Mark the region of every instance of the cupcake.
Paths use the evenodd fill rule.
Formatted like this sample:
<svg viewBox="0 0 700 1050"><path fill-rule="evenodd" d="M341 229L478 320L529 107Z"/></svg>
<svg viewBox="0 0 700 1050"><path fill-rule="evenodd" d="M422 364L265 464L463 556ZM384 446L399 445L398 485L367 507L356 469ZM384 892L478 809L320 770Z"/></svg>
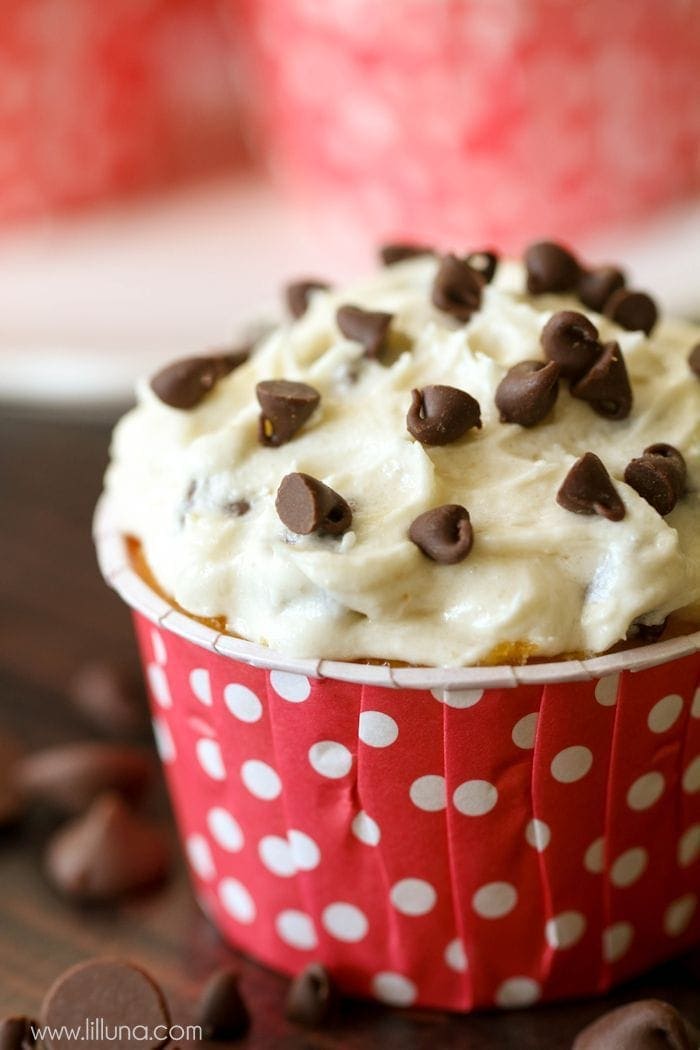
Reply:
<svg viewBox="0 0 700 1050"><path fill-rule="evenodd" d="M539 241L515 262L488 252L441 256L422 246L388 245L380 272L346 289L303 280L287 289L288 317L251 353L230 351L176 362L139 385L137 407L119 423L95 530L103 574L132 607L153 702L155 728L199 899L227 939L267 963L292 974L320 959L347 991L402 1006L414 1003L463 1010L496 1005L506 1007L600 991L696 941L700 930L697 890L700 843L700 328L659 318L656 303L613 266L587 267L563 246Z"/></svg>

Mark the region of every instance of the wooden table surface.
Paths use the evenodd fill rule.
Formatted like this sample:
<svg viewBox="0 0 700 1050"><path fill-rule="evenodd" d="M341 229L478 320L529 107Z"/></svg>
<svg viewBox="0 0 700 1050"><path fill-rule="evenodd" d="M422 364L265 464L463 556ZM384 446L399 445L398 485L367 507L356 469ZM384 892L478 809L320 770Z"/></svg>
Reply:
<svg viewBox="0 0 700 1050"><path fill-rule="evenodd" d="M0 1012L37 1012L45 988L65 967L92 955L108 953L130 958L150 969L166 990L179 1020L186 1020L202 980L221 962L234 960L242 967L242 986L255 1021L249 1035L239 1044L249 1050L300 1050L460 1048L468 1050L565 1050L581 1027L614 1004L653 995L671 1002L700 1023L700 950L659 969L604 1000L539 1008L528 1012L457 1017L437 1012L391 1011L372 1004L348 1003L342 1023L331 1031L310 1034L284 1021L282 1009L287 981L226 949L195 904L181 863L167 889L135 902L106 909L77 909L55 896L42 879L39 860L48 828L36 815L18 831L0 836ZM67 679L82 662L96 657L137 662L128 613L99 577L90 540L90 520L105 464L109 430L108 421L92 422L19 414L0 408L0 728L15 733L28 748L95 736L94 730L69 707L64 696ZM161 784L155 804L167 815L167 805Z"/></svg>

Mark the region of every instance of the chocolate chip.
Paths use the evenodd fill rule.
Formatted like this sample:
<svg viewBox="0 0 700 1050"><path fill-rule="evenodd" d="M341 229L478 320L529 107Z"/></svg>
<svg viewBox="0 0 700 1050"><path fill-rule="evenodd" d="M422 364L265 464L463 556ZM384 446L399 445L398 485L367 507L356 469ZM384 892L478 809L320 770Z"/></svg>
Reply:
<svg viewBox="0 0 700 1050"><path fill-rule="evenodd" d="M169 1041L170 1017L163 993L152 977L137 965L117 959L105 958L86 961L69 969L58 978L45 996L41 1012L42 1025L49 1029L43 1038L47 1050L74 1050L79 1043L71 1032L80 1031L83 1035L80 1041L91 1050L114 1050L117 1046L125 1050L155 1050ZM120 1025L122 1033L132 1029L133 1037L115 1040L115 1031Z"/></svg>
<svg viewBox="0 0 700 1050"><path fill-rule="evenodd" d="M223 378L248 359L249 351L245 349L219 355L191 357L177 361L160 370L150 381L151 388L160 400L171 407L184 410L196 407L211 391L219 380Z"/></svg>
<svg viewBox="0 0 700 1050"><path fill-rule="evenodd" d="M150 757L146 752L123 745L92 742L82 742L38 751L26 757L19 763L16 776L18 786L27 798L38 801L60 811L68 813L80 812L105 790L114 790L134 803L142 798L152 779L153 767Z"/></svg>
<svg viewBox="0 0 700 1050"><path fill-rule="evenodd" d="M653 299L646 293L620 288L612 294L606 302L603 313L610 319L625 329L633 331L643 331L646 335L650 334L658 319L658 309Z"/></svg>
<svg viewBox="0 0 700 1050"><path fill-rule="evenodd" d="M434 254L434 250L429 247L421 245L406 243L394 243L382 246L379 251L381 262L386 266L391 265L411 259Z"/></svg>
<svg viewBox="0 0 700 1050"><path fill-rule="evenodd" d="M338 535L348 531L352 521L352 512L344 498L324 483L304 473L291 473L282 479L276 498L276 509L281 521L293 532L304 535L316 532Z"/></svg>
<svg viewBox="0 0 700 1050"><path fill-rule="evenodd" d="M681 453L672 446L660 443L647 447L641 456L632 460L625 469L624 480L629 485L662 516L669 514L685 491L687 472L685 461Z"/></svg>
<svg viewBox="0 0 700 1050"><path fill-rule="evenodd" d="M640 620L633 621L628 630L626 636L626 640L632 640L647 644L657 641L663 634L668 622L668 618L665 618L661 623L655 624L646 623Z"/></svg>
<svg viewBox="0 0 700 1050"><path fill-rule="evenodd" d="M202 1026L203 1039L217 1041L226 1041L238 1039L246 1033L250 1026L250 1015L240 992L238 971L226 968L215 972L207 982L200 996L197 1011L197 1023Z"/></svg>
<svg viewBox="0 0 700 1050"><path fill-rule="evenodd" d="M231 517L241 517L248 513L250 509L250 504L246 499L230 500L224 504L223 503L222 509L225 514Z"/></svg>
<svg viewBox="0 0 700 1050"><path fill-rule="evenodd" d="M553 242L544 241L534 243L527 248L524 255L524 261L527 273L527 289L529 293L536 295L552 292L564 292L574 289L577 284L580 272L578 261L565 247Z"/></svg>
<svg viewBox="0 0 700 1050"><path fill-rule="evenodd" d="M578 312L566 310L555 313L548 321L541 332L540 341L546 357L560 366L562 377L576 381L584 375L600 356L603 348L598 339L598 330L586 316Z"/></svg>
<svg viewBox="0 0 700 1050"><path fill-rule="evenodd" d="M319 1028L332 1021L340 1006L341 998L338 990L325 967L317 963L312 963L291 982L286 1001L285 1014L288 1019L310 1028Z"/></svg>
<svg viewBox="0 0 700 1050"><path fill-rule="evenodd" d="M296 319L302 317L308 308L312 293L316 291L325 291L331 287L329 283L314 279L304 279L287 284L285 291L286 304L292 317Z"/></svg>
<svg viewBox="0 0 700 1050"><path fill-rule="evenodd" d="M136 733L148 725L148 708L142 679L131 667L99 660L87 662L78 669L69 681L67 689L68 696L75 708L88 718L95 727L109 734L118 736Z"/></svg>
<svg viewBox="0 0 700 1050"><path fill-rule="evenodd" d="M570 469L557 494L557 503L565 509L574 513L585 515L599 515L613 521L623 520L625 513L625 508L604 465L594 453L587 452Z"/></svg>
<svg viewBox="0 0 700 1050"><path fill-rule="evenodd" d="M690 369L700 378L700 342L691 351L689 355L688 362Z"/></svg>
<svg viewBox="0 0 700 1050"><path fill-rule="evenodd" d="M283 380L269 380L258 383L256 387L256 395L262 410L259 421L259 439L261 444L272 447L278 447L288 442L301 428L311 416L320 403L321 395L315 388L305 383Z"/></svg>
<svg viewBox="0 0 700 1050"><path fill-rule="evenodd" d="M524 427L531 427L542 421L552 409L557 399L560 368L558 364L553 361L546 363L534 360L526 360L511 367L498 385L495 396L495 402L500 414L501 422L518 424Z"/></svg>
<svg viewBox="0 0 700 1050"><path fill-rule="evenodd" d="M465 258L465 262L482 277L486 284L490 283L494 278L499 262L499 257L495 252L488 250L481 250L469 253Z"/></svg>
<svg viewBox="0 0 700 1050"><path fill-rule="evenodd" d="M363 346L365 355L371 359L377 359L386 347L389 331L393 315L389 313L378 311L367 311L359 307L349 304L340 307L336 314L336 322L342 334L351 340L359 342Z"/></svg>
<svg viewBox="0 0 700 1050"><path fill-rule="evenodd" d="M432 302L434 306L466 323L480 307L484 278L463 259L458 258L451 253L443 257L439 265L432 287Z"/></svg>
<svg viewBox="0 0 700 1050"><path fill-rule="evenodd" d="M0 1050L30 1050L36 1045L36 1039L32 1030L36 1031L37 1025L36 1021L25 1016L5 1017L0 1023Z"/></svg>
<svg viewBox="0 0 700 1050"><path fill-rule="evenodd" d="M45 856L45 871L51 883L63 894L81 901L111 901L123 895L154 887L166 878L170 865L170 853L162 831L132 811L118 795L106 794L97 799L85 813L62 826L49 841Z"/></svg>
<svg viewBox="0 0 700 1050"><path fill-rule="evenodd" d="M602 354L583 377L570 388L572 396L588 402L597 414L612 420L621 420L628 416L632 408L633 395L624 359L619 346L616 342L610 342L604 345Z"/></svg>
<svg viewBox="0 0 700 1050"><path fill-rule="evenodd" d="M14 826L23 815L25 807L25 801L17 780L17 771L21 755L21 750L13 738L3 733L0 737L0 830L8 829Z"/></svg>
<svg viewBox="0 0 700 1050"><path fill-rule="evenodd" d="M584 305L600 314L613 293L625 286L625 275L619 268L612 266L601 266L593 269L581 272L577 289L579 298Z"/></svg>
<svg viewBox="0 0 700 1050"><path fill-rule="evenodd" d="M605 1014L582 1031L575 1039L572 1050L694 1050L686 1024L680 1014L669 1004L656 1000L646 1000L628 1004Z"/></svg>
<svg viewBox="0 0 700 1050"><path fill-rule="evenodd" d="M406 418L407 430L423 445L444 445L457 440L473 427L482 428L479 402L466 392L454 387L442 385L430 385L412 392L412 403Z"/></svg>
<svg viewBox="0 0 700 1050"><path fill-rule="evenodd" d="M409 529L409 538L430 559L441 564L455 564L467 557L473 545L473 532L468 511L460 505L447 504L425 512L414 519Z"/></svg>

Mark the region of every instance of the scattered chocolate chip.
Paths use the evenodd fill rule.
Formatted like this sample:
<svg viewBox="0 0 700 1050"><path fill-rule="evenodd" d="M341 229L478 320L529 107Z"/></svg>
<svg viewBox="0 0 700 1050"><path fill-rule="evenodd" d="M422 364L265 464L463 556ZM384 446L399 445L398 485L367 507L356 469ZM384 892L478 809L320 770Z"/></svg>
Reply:
<svg viewBox="0 0 700 1050"><path fill-rule="evenodd" d="M22 759L17 768L16 779L19 788L28 799L38 801L62 812L75 813L85 809L98 795L107 790L115 791L132 802L137 802L142 798L153 777L153 764L147 752L123 745L102 743L90 741L50 748L35 752Z"/></svg>
<svg viewBox="0 0 700 1050"><path fill-rule="evenodd" d="M30 1050L37 1044L32 1028L36 1031L37 1025L36 1021L25 1016L7 1017L0 1022L0 1050Z"/></svg>
<svg viewBox="0 0 700 1050"><path fill-rule="evenodd" d="M548 321L541 332L540 341L546 357L559 365L562 377L576 381L582 377L601 355L603 349L598 339L598 330L586 316L580 313L566 310L555 313Z"/></svg>
<svg viewBox="0 0 700 1050"><path fill-rule="evenodd" d="M381 262L386 266L401 262L418 257L434 254L434 250L429 247L417 244L403 243L394 243L382 246L379 251Z"/></svg>
<svg viewBox="0 0 700 1050"><path fill-rule="evenodd" d="M612 420L621 420L628 416L632 407L633 395L624 359L619 346L616 342L610 342L604 345L601 355L584 376L570 387L572 396L588 402L597 414Z"/></svg>
<svg viewBox="0 0 700 1050"><path fill-rule="evenodd" d="M689 355L688 362L690 369L700 378L700 342L691 351Z"/></svg>
<svg viewBox="0 0 700 1050"><path fill-rule="evenodd" d="M49 841L45 856L45 871L50 881L62 894L80 901L111 901L123 895L155 887L166 878L170 865L170 852L161 829L134 813L118 795L106 794L99 797L85 813L62 826Z"/></svg>
<svg viewBox="0 0 700 1050"><path fill-rule="evenodd" d="M291 473L282 479L276 498L276 509L281 521L293 532L304 535L316 532L338 535L348 531L352 521L352 512L344 498L324 483L306 474L300 473Z"/></svg>
<svg viewBox="0 0 700 1050"><path fill-rule="evenodd" d="M625 329L633 331L643 331L647 336L651 333L658 319L658 309L653 299L646 293L620 288L610 296L605 305L603 312L610 319Z"/></svg>
<svg viewBox="0 0 700 1050"><path fill-rule="evenodd" d="M53 1032L44 1036L45 1050L75 1050L76 1040L71 1030L86 1033L81 1042L92 1050L114 1050L115 1046L127 1050L155 1050L169 1041L167 1031L170 1025L169 1013L162 991L150 975L134 964L116 959L91 959L70 968L56 980L44 998L41 1011L41 1023ZM125 1026L121 1031L133 1030L133 1038L115 1041L115 1028Z"/></svg>
<svg viewBox="0 0 700 1050"><path fill-rule="evenodd" d="M535 296L550 292L566 292L576 287L580 273L580 268L577 260L565 247L553 242L544 241L534 243L527 248L524 255L524 261L527 273L527 291Z"/></svg>
<svg viewBox="0 0 700 1050"><path fill-rule="evenodd" d="M628 1004L605 1014L582 1031L575 1039L572 1050L695 1050L695 1043L691 1042L690 1034L682 1016L669 1004L656 1000L646 1000Z"/></svg>
<svg viewBox="0 0 700 1050"><path fill-rule="evenodd" d="M338 1012L341 1001L340 993L325 967L317 963L312 963L291 982L286 1001L285 1014L288 1019L309 1028L317 1028L329 1023Z"/></svg>
<svg viewBox="0 0 700 1050"><path fill-rule="evenodd" d="M227 501L223 506L222 509L225 514L231 517L241 517L248 513L250 509L250 503L244 499Z"/></svg>
<svg viewBox="0 0 700 1050"><path fill-rule="evenodd" d="M613 521L623 520L625 513L625 508L604 465L594 453L587 452L570 469L557 494L557 503L565 509L574 513L586 515L596 514Z"/></svg>
<svg viewBox="0 0 700 1050"><path fill-rule="evenodd" d="M584 305L600 314L613 293L625 286L625 276L622 270L613 266L601 266L593 269L581 272L577 289L579 298Z"/></svg>
<svg viewBox="0 0 700 1050"><path fill-rule="evenodd" d="M250 1015L240 992L238 972L231 969L222 969L215 972L207 982L200 997L197 1010L197 1023L202 1026L203 1039L217 1041L226 1041L238 1039L246 1033L250 1026Z"/></svg>
<svg viewBox="0 0 700 1050"><path fill-rule="evenodd" d="M625 469L624 480L629 485L662 516L669 514L685 491L687 472L685 461L681 453L672 446L660 443L647 447L641 456L632 460Z"/></svg>
<svg viewBox="0 0 700 1050"><path fill-rule="evenodd" d="M499 260L498 254L490 250L482 250L469 253L465 259L466 263L474 270L483 277L484 281L488 284L493 280L498 266Z"/></svg>
<svg viewBox="0 0 700 1050"><path fill-rule="evenodd" d="M82 713L96 728L115 736L134 734L148 725L148 709L142 678L131 667L99 660L87 662L77 670L68 682L67 693L74 707Z"/></svg>
<svg viewBox="0 0 700 1050"><path fill-rule="evenodd" d="M480 308L484 278L463 259L458 258L452 254L447 254L440 262L432 287L432 302L435 307L450 314L463 322L468 322L474 313Z"/></svg>
<svg viewBox="0 0 700 1050"><path fill-rule="evenodd" d="M466 392L454 387L442 385L430 385L412 392L412 403L406 418L407 430L423 445L444 445L458 440L471 428L482 428L479 402Z"/></svg>
<svg viewBox="0 0 700 1050"><path fill-rule="evenodd" d="M336 322L342 334L351 340L359 342L364 348L365 356L371 359L377 359L386 347L390 326L393 316L389 313L378 311L368 311L350 304L339 307L336 314Z"/></svg>
<svg viewBox="0 0 700 1050"><path fill-rule="evenodd" d="M192 357L177 361L161 369L150 381L151 388L160 400L171 407L184 410L196 407L211 391L219 380L223 378L248 359L249 353L247 349L216 355Z"/></svg>
<svg viewBox="0 0 700 1050"><path fill-rule="evenodd" d="M321 397L316 388L304 383L285 380L270 380L257 383L256 395L262 410L259 420L259 440L261 444L272 447L278 447L288 442L297 433L319 405Z"/></svg>
<svg viewBox="0 0 700 1050"><path fill-rule="evenodd" d="M518 424L524 427L531 427L542 421L552 409L557 399L560 368L555 361L544 362L533 360L526 360L511 367L498 385L495 396L495 402L500 414L501 422Z"/></svg>
<svg viewBox="0 0 700 1050"><path fill-rule="evenodd" d="M425 512L414 519L409 529L409 538L430 559L441 564L455 564L467 557L473 545L473 532L468 511L460 505L447 504Z"/></svg>
<svg viewBox="0 0 700 1050"><path fill-rule="evenodd" d="M328 290L331 286L326 282L314 279L306 279L289 283L285 289L285 296L288 309L292 317L297 319L303 316L309 306L310 298L313 292Z"/></svg>
<svg viewBox="0 0 700 1050"><path fill-rule="evenodd" d="M668 622L668 618L666 618L660 623L656 624L646 623L640 620L634 620L627 631L626 640L634 640L646 644L657 641L663 634Z"/></svg>

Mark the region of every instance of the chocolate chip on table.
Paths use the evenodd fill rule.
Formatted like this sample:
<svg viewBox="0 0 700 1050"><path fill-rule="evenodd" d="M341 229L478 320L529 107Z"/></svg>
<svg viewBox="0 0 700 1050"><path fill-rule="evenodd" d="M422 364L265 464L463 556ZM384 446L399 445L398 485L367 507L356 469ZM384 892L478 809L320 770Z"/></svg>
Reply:
<svg viewBox="0 0 700 1050"><path fill-rule="evenodd" d="M337 309L336 322L342 334L348 339L358 342L363 346L365 356L371 359L377 359L387 346L390 325L393 318L391 313L379 311L367 311L354 305L346 304Z"/></svg>
<svg viewBox="0 0 700 1050"><path fill-rule="evenodd" d="M580 1032L574 1042L572 1050L694 1050L698 1046L696 1035L677 1010L667 1003L657 1000L645 1000L628 1004L607 1013Z"/></svg>
<svg viewBox="0 0 700 1050"><path fill-rule="evenodd" d="M17 786L27 799L38 801L60 811L68 813L80 812L105 790L114 790L132 802L141 800L153 777L153 765L150 755L142 750L124 745L88 741L73 744L58 746L34 752L21 760L16 771Z"/></svg>
<svg viewBox="0 0 700 1050"><path fill-rule="evenodd" d="M542 329L540 340L546 358L559 364L562 377L576 381L582 377L601 355L603 348L599 341L597 328L584 314L570 310L554 313Z"/></svg>
<svg viewBox="0 0 700 1050"><path fill-rule="evenodd" d="M535 360L526 360L511 367L496 388L495 402L500 414L500 421L504 423L514 423L526 427L534 426L543 420L552 409L557 399L560 367L554 360L547 363Z"/></svg>
<svg viewBox="0 0 700 1050"><path fill-rule="evenodd" d="M331 287L329 283L321 280L313 279L302 279L285 285L285 298L287 307L290 314L294 319L298 319L304 315L308 308L312 294L316 291L327 291Z"/></svg>
<svg viewBox="0 0 700 1050"><path fill-rule="evenodd" d="M443 385L430 385L412 392L412 403L406 418L407 430L423 445L443 445L456 441L472 428L482 428L479 402L466 392L454 387Z"/></svg>
<svg viewBox="0 0 700 1050"><path fill-rule="evenodd" d="M542 240L531 245L525 250L524 261L527 273L527 290L530 294L537 295L553 292L564 292L572 290L576 287L580 274L580 266L573 254L557 243Z"/></svg>
<svg viewBox="0 0 700 1050"><path fill-rule="evenodd" d="M134 734L148 725L148 708L142 678L129 667L101 660L92 660L79 667L68 682L67 693L74 707L93 723L96 728L115 736Z"/></svg>
<svg viewBox="0 0 700 1050"><path fill-rule="evenodd" d="M601 314L612 294L625 286L625 276L622 270L616 267L607 265L588 270L581 271L577 288L578 295L583 305Z"/></svg>
<svg viewBox="0 0 700 1050"><path fill-rule="evenodd" d="M700 343L698 343L691 351L688 358L688 363L691 370L700 378Z"/></svg>
<svg viewBox="0 0 700 1050"><path fill-rule="evenodd" d="M474 270L483 277L485 284L491 283L495 275L499 262L499 258L498 254L490 250L480 250L469 253L465 258L465 262Z"/></svg>
<svg viewBox="0 0 700 1050"><path fill-rule="evenodd" d="M305 383L280 379L259 382L256 387L256 396L262 410L259 421L259 440L261 444L272 447L278 447L288 442L309 419L320 403L321 395L315 388Z"/></svg>
<svg viewBox="0 0 700 1050"><path fill-rule="evenodd" d="M556 496L557 503L566 510L583 515L599 515L613 521L623 520L625 513L625 507L603 463L594 453L586 452L572 467L565 478Z"/></svg>
<svg viewBox="0 0 700 1050"><path fill-rule="evenodd" d="M430 510L418 516L411 524L408 535L412 542L430 559L440 564L455 564L467 557L473 545L473 532L468 511L461 505L447 504Z"/></svg>
<svg viewBox="0 0 700 1050"><path fill-rule="evenodd" d="M30 1050L35 1046L36 1042L32 1029L36 1030L38 1022L25 1016L9 1016L0 1021L0 1050Z"/></svg>
<svg viewBox="0 0 700 1050"><path fill-rule="evenodd" d="M319 480L303 473L291 473L283 478L276 496L276 510L281 521L294 533L305 535L315 532L339 535L349 530L352 520L352 511L343 497Z"/></svg>
<svg viewBox="0 0 700 1050"><path fill-rule="evenodd" d="M238 972L229 968L225 968L215 972L207 982L201 994L197 1009L197 1022L202 1028L204 1040L225 1041L238 1039L248 1031L251 1021L250 1015L241 994L239 984L240 976Z"/></svg>
<svg viewBox="0 0 700 1050"><path fill-rule="evenodd" d="M162 829L132 811L118 795L106 794L99 797L84 814L61 826L49 841L45 855L45 873L54 887L65 896L84 902L110 902L124 895L153 888L164 881L170 869L170 851Z"/></svg>
<svg viewBox="0 0 700 1050"><path fill-rule="evenodd" d="M651 333L658 319L658 309L653 299L647 293L620 288L612 294L605 304L603 312L610 319L625 329L633 331L643 331L647 336Z"/></svg>
<svg viewBox="0 0 700 1050"><path fill-rule="evenodd" d="M151 388L161 401L173 408L185 410L194 408L209 394L219 380L223 378L246 361L249 356L249 349L243 349L217 355L199 356L182 359L166 366L154 375L150 382Z"/></svg>
<svg viewBox="0 0 700 1050"><path fill-rule="evenodd" d="M109 958L98 958L81 963L64 972L54 983L44 998L41 1010L41 1024L54 1033L44 1036L45 1050L75 1050L77 1044L74 1035L66 1035L67 1030L85 1030L86 1022L101 1018L102 1026L92 1032L93 1038L84 1040L84 1045L92 1050L136 1049L155 1050L169 1041L167 1033L171 1022L163 992L150 974L130 962ZM118 1026L134 1029L134 1038L115 1042L114 1029Z"/></svg>
<svg viewBox="0 0 700 1050"><path fill-rule="evenodd" d="M319 1028L330 1022L339 1011L341 1000L340 993L325 967L317 963L312 963L293 979L288 990L285 1007L285 1014L288 1019L309 1028Z"/></svg>
<svg viewBox="0 0 700 1050"><path fill-rule="evenodd" d="M383 265L387 266L415 258L434 254L434 249L422 245L407 243L393 243L382 246L379 251L381 261Z"/></svg>
<svg viewBox="0 0 700 1050"><path fill-rule="evenodd" d="M449 253L443 257L439 265L432 287L432 302L435 307L450 314L465 324L480 307L484 277L471 267L467 261Z"/></svg>
<svg viewBox="0 0 700 1050"><path fill-rule="evenodd" d="M603 346L603 350L600 356L583 377L571 386L571 393L574 397L588 402L597 414L612 420L620 420L626 418L631 411L633 400L632 390L623 356L619 346L616 342L609 342Z"/></svg>
<svg viewBox="0 0 700 1050"><path fill-rule="evenodd" d="M662 516L669 514L685 491L687 470L684 458L676 448L667 444L659 443L646 448L641 456L632 460L625 469L624 480L629 485Z"/></svg>

